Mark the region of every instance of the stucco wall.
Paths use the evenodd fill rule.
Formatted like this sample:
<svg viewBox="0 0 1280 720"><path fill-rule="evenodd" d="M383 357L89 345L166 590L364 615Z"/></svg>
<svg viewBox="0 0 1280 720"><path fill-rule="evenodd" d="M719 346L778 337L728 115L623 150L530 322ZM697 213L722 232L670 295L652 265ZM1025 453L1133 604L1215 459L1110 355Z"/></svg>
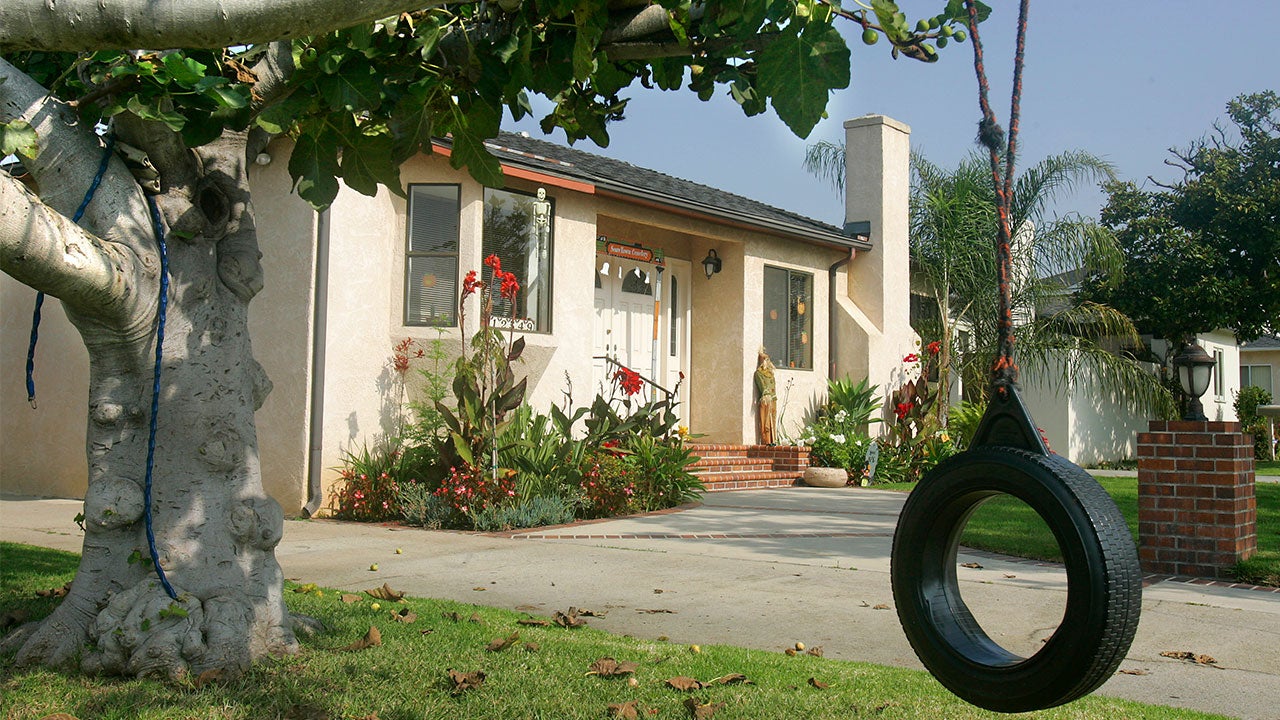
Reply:
<svg viewBox="0 0 1280 720"><path fill-rule="evenodd" d="M1246 347L1240 349L1240 365L1270 365L1271 390L1273 398L1273 404L1280 400L1280 349L1250 349Z"/></svg>
<svg viewBox="0 0 1280 720"><path fill-rule="evenodd" d="M87 482L86 436L88 377L88 354L78 333L67 319L59 300L46 297L35 359L35 376L38 408L33 409L28 405L25 383L25 364L36 292L0 272L0 492L53 497L83 497Z"/></svg>
<svg viewBox="0 0 1280 720"><path fill-rule="evenodd" d="M1069 385L1056 381L1062 376L1062 358L1050 362L1038 376L1023 372L1023 398L1037 425L1044 431L1054 451L1083 466L1134 458L1136 454L1136 433L1147 430L1149 417L1145 411L1103 391L1095 373L1085 367L1076 371Z"/></svg>

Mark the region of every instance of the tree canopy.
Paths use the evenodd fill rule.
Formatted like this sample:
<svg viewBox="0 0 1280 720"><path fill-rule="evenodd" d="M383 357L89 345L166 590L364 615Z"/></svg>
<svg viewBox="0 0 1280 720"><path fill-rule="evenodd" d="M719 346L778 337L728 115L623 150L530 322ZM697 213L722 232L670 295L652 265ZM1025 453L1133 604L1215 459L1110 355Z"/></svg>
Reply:
<svg viewBox="0 0 1280 720"><path fill-rule="evenodd" d="M1280 98L1273 90L1238 96L1226 106L1231 127L1216 126L1210 135L1181 150L1172 150L1171 164L1182 170L1182 180L1147 191L1130 182L1114 182L1105 186L1110 196L1100 219L1115 232L1126 260L1123 274L1097 275L1083 290L1084 296L1111 304L1131 316L1142 331L1178 342L1217 328L1230 328L1241 341L1280 331Z"/></svg>

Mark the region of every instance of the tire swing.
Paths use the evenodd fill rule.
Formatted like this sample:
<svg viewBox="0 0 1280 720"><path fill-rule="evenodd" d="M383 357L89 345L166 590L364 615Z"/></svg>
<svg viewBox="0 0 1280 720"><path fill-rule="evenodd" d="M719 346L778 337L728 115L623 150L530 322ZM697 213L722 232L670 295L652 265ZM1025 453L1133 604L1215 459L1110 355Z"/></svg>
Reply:
<svg viewBox="0 0 1280 720"><path fill-rule="evenodd" d="M989 710L1012 713L1042 709L1070 702L1096 689L1113 674L1129 648L1137 628L1141 606L1141 575L1137 552L1123 517L1110 497L1086 471L1048 449L1017 391L1009 278L1011 273L1009 214L1028 0L1021 0L1011 121L1003 178L1000 165L1000 135L987 99L987 88L973 2L967 2L984 119L980 127L980 140L990 152L998 208L997 263L1000 272L999 349L993 368L989 404L969 449L943 462L924 475L904 506L893 540L891 572L893 594L900 622L914 651L930 673L950 691L970 703ZM970 516L985 500L1003 493L1024 501L1047 523L1063 554L1068 585L1066 605L1061 624L1038 652L1024 658L1001 647L985 633L962 598L957 576L957 553L960 536Z"/></svg>

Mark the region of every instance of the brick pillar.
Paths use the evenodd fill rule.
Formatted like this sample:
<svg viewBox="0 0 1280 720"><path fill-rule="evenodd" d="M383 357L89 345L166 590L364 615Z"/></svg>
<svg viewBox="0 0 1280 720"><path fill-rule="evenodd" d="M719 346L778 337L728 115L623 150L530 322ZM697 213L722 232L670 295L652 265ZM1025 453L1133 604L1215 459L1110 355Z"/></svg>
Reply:
<svg viewBox="0 0 1280 720"><path fill-rule="evenodd" d="M1150 573L1223 578L1230 567L1256 553L1256 507L1252 436L1241 434L1239 422L1150 421L1149 432L1138 434L1138 494L1139 550L1143 571Z"/></svg>

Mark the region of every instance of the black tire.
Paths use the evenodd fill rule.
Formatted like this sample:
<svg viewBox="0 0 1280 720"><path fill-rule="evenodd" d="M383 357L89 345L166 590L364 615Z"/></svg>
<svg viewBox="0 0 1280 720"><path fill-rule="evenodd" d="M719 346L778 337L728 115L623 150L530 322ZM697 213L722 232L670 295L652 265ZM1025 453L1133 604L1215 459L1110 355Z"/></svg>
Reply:
<svg viewBox="0 0 1280 720"><path fill-rule="evenodd" d="M1131 645L1138 623L1141 606L1141 575L1136 548L1122 515L1107 493L1088 473L1058 455L1043 456L1003 446L971 449L940 464L922 479L906 502L894 536L891 571L893 594L904 632L922 663L950 691L978 707L1001 712L1019 712L1042 709L1069 702L1093 691L1113 674ZM988 498L1001 493L1017 497L1034 509L1051 529L1063 553L1068 583L1067 601L1062 623L1042 649L1027 659L1000 648L981 628L961 598L957 577L957 542L971 513Z"/></svg>

